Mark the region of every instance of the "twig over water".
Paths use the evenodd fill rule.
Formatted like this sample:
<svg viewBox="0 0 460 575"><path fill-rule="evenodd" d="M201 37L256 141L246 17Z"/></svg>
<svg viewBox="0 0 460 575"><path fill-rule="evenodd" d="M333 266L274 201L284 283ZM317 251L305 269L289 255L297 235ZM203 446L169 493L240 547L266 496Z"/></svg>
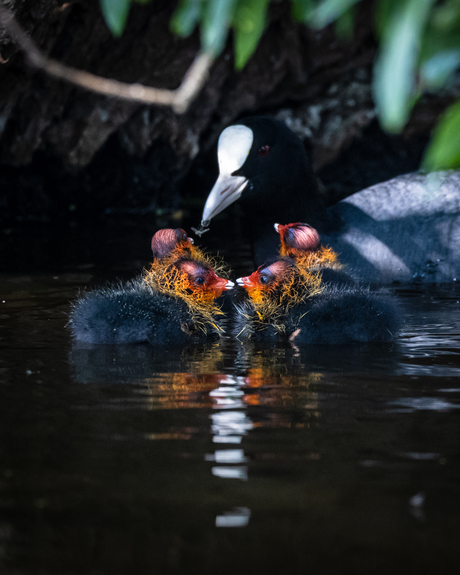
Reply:
<svg viewBox="0 0 460 575"><path fill-rule="evenodd" d="M179 87L174 90L161 89L149 87L141 84L128 84L116 80L104 78L90 73L67 66L53 59L46 57L39 49L34 42L19 25L11 11L0 5L0 24L6 28L14 40L24 52L28 62L31 66L45 72L51 76L64 80L78 86L104 95L151 105L153 104L171 106L176 113L185 113L203 86L207 78L213 59L211 55L199 52L184 77Z"/></svg>

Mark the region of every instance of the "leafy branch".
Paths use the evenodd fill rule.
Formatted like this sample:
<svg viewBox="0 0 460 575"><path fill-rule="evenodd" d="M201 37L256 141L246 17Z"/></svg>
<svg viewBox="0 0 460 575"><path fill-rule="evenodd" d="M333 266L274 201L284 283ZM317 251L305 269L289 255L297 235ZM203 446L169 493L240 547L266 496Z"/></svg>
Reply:
<svg viewBox="0 0 460 575"><path fill-rule="evenodd" d="M374 68L373 91L380 123L385 130L393 133L401 131L408 120L414 105L424 92L438 90L449 85L460 65L460 2L456 0L375 0L375 25L378 37L379 49ZM241 71L255 51L267 24L267 14L270 0L180 0L171 21L171 28L178 36L186 37L199 27L202 51L215 58L223 51L230 29L232 29L236 69ZM290 0L294 20L320 30L333 22L339 36L353 36L356 6L363 0ZM460 104L456 103L442 116L423 161L423 168L433 170L460 166ZM127 20L130 2L143 0L100 0L105 20L114 35L121 35Z"/></svg>
<svg viewBox="0 0 460 575"><path fill-rule="evenodd" d="M452 84L460 67L460 0L375 0L375 24L379 47L374 69L373 90L381 127L390 132L400 132L408 120L414 105L425 91L438 91ZM99 93L148 104L170 105L177 113L183 113L205 83L212 62L221 53L232 29L235 58L235 68L241 71L254 53L267 25L270 0L180 0L171 20L171 28L178 36L186 37L199 28L201 40L201 52L194 61L177 90L156 89L138 84L128 84L104 78L66 66L44 55L14 19L10 11L0 4L0 20L24 52L30 64L53 76ZM351 37L354 32L356 7L362 0L290 0L294 20L319 29L333 23L339 36ZM422 164L424 169L433 170L460 167L460 102L455 102L440 118ZM120 36L125 28L132 2L144 3L150 0L100 0L103 16L114 36Z"/></svg>

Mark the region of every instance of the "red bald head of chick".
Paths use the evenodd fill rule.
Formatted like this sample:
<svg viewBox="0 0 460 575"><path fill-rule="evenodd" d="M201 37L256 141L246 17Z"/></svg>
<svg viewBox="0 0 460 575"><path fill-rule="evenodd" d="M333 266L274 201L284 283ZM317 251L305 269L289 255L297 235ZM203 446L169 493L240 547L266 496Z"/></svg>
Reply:
<svg viewBox="0 0 460 575"><path fill-rule="evenodd" d="M277 307L287 309L300 303L309 297L321 291L321 277L316 273L307 273L300 269L292 258L282 257L261 266L249 276L243 277L236 280L238 284L246 290L252 304L259 310L264 309L263 313L272 313Z"/></svg>
<svg viewBox="0 0 460 575"><path fill-rule="evenodd" d="M154 259L161 259L170 255L175 250L187 252L187 251L191 252L193 244L193 240L187 236L186 232L182 228L173 229L165 228L167 229L162 229L156 232L152 238L151 243L151 247Z"/></svg>
<svg viewBox="0 0 460 575"><path fill-rule="evenodd" d="M215 272L211 266L197 261L186 259L181 259L174 263L175 268L178 270L179 274L175 279L175 291L181 293L185 290L193 299L202 303L212 302L225 291L233 289L234 283L231 281L217 276Z"/></svg>
<svg viewBox="0 0 460 575"><path fill-rule="evenodd" d="M279 233L281 242L280 251L280 255L291 257L295 260L300 269L307 271L328 267L332 267L338 269L342 267L338 260L337 255L332 248L322 246L319 234L316 229L305 223L291 223L286 225L278 224L274 224L275 230Z"/></svg>
<svg viewBox="0 0 460 575"><path fill-rule="evenodd" d="M320 237L316 229L305 223L293 223L284 225L280 224L275 224L275 230L279 233L281 242L280 255L284 256L295 257L306 252L314 252L319 250L321 246Z"/></svg>

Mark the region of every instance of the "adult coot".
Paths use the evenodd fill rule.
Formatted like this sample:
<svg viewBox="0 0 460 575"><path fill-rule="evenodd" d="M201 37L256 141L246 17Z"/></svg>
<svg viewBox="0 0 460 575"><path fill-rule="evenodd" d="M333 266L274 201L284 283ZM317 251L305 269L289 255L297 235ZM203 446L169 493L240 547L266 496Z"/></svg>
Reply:
<svg viewBox="0 0 460 575"><path fill-rule="evenodd" d="M348 269L370 282L387 283L394 281L410 281L416 279L439 282L453 281L460 276L460 172L444 172L427 176L419 174L408 174L371 187L355 194L327 209L322 204L321 195L302 141L283 123L267 117L249 117L225 129L220 136L218 146L219 176L205 203L200 231L206 228L212 219L230 204L237 201L242 207L251 237L255 263L259 264L276 251L276 241L270 232L274 221L291 222L306 221L320 231L324 244L331 246Z"/></svg>

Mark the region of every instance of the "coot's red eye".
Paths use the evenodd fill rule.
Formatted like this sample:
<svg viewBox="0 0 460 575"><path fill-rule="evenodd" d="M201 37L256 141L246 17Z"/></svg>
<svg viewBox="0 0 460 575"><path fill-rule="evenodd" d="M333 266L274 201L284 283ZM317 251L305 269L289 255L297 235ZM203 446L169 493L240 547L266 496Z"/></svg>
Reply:
<svg viewBox="0 0 460 575"><path fill-rule="evenodd" d="M258 156L267 156L269 152L269 146L267 145L263 146L258 150Z"/></svg>

